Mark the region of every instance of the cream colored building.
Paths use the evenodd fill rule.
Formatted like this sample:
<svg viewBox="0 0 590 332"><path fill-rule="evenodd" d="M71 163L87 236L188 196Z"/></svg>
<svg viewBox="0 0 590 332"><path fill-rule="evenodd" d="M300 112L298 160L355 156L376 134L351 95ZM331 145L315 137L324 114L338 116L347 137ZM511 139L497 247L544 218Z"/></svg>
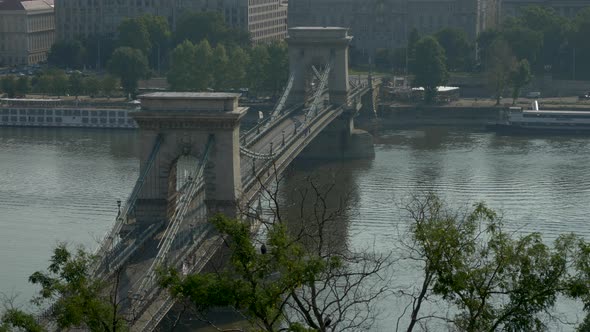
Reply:
<svg viewBox="0 0 590 332"><path fill-rule="evenodd" d="M101 35L112 35L116 33L118 25L126 18L136 17L146 13L166 17L171 26L175 26L177 20L187 11L216 11L222 14L226 22L230 26L250 31L253 42L266 42L285 39L287 32L287 4L282 0L141 0L100 0L86 1L56 0L56 12L58 39L70 40L82 37Z"/></svg>
<svg viewBox="0 0 590 332"><path fill-rule="evenodd" d="M529 6L537 6L553 8L557 14L570 18L574 18L578 12L585 8L590 7L590 1L586 0L503 0L502 5L502 12L503 18L519 15L521 10Z"/></svg>
<svg viewBox="0 0 590 332"><path fill-rule="evenodd" d="M47 55L55 39L55 22L53 0L0 0L0 64L5 65L10 65L33 64L47 60Z"/></svg>

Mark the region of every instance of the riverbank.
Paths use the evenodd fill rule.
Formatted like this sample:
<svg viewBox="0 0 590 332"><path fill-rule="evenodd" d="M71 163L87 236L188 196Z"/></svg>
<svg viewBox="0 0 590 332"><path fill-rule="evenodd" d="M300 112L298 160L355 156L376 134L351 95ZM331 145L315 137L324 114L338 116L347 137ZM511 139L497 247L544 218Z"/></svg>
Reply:
<svg viewBox="0 0 590 332"><path fill-rule="evenodd" d="M488 99L473 99L463 98L444 105L408 104L393 102L379 104L375 117L370 114L361 112L359 117L355 121L356 127L368 130L394 128L402 126L414 126L418 125L435 126L458 126L481 127L498 120L502 111L512 106L511 100L505 98L500 105L495 105L495 101ZM586 101L580 101L575 97L538 99L541 109L560 110L581 110L590 111L590 103ZM519 98L514 106L529 108L533 100L531 99Z"/></svg>

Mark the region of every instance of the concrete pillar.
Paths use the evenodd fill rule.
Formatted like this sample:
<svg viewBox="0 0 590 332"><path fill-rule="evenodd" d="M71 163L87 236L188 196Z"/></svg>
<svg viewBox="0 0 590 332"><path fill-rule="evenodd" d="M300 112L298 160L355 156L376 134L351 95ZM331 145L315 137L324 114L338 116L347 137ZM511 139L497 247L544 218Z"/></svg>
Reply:
<svg viewBox="0 0 590 332"><path fill-rule="evenodd" d="M140 150L141 170L144 168L156 136L161 133L164 138L156 161L140 193L136 213L140 222L152 222L151 218L160 218L166 214L166 203L170 194L168 182L171 169L182 154L189 154L201 160L210 137L214 139L205 170L207 205L210 214L220 212L232 217L236 216L237 207L236 202L241 189L239 138L240 120L245 114L248 108L238 107L239 94L223 93L185 93L168 92L147 94L140 96L142 110L131 114L139 126L140 136Z"/></svg>
<svg viewBox="0 0 590 332"><path fill-rule="evenodd" d="M289 34L287 40L289 47L290 72L296 73L289 100L290 103L296 103L305 99L313 73L311 66L321 66L331 63L331 70L328 81L328 87L331 103L339 105L346 104L349 90L348 69L348 49L353 36L348 36L348 29L340 27L297 27L289 29Z"/></svg>

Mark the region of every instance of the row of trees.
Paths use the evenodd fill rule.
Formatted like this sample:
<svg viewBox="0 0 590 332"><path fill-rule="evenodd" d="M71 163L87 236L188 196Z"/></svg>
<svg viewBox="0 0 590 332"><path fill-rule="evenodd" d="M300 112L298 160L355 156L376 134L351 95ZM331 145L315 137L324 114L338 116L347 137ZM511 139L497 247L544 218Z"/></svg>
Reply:
<svg viewBox="0 0 590 332"><path fill-rule="evenodd" d="M574 234L561 235L552 245L546 244L539 233L520 235L505 230L501 218L482 203L475 204L472 209L457 211L449 209L440 199L432 194L414 197L405 207L408 218L408 232L400 240L403 257L378 254L371 250L356 252L342 247L333 233L344 208L328 208L326 196L331 190L312 185L311 189L300 192L301 215L290 221L275 210L275 222L262 224L269 229L266 241L262 244L252 241L249 225L219 215L211 220L222 236L229 251L228 264L214 268L208 273L184 276L175 270L162 270L160 276L161 286L166 288L179 300L189 305L200 319L207 321L206 310L222 306L234 309L258 331L319 331L370 330L375 318L373 307L376 300L394 294L407 299L407 324L403 329L409 332L436 320L453 330L474 332L506 330L513 331L542 331L559 318L552 316L559 297L567 297L580 302L588 313L590 306L590 244ZM110 331L125 330L127 322L118 310L124 299L116 298L118 283L92 279L89 268L93 258L80 249L73 253L61 244L54 252L48 272L35 272L29 280L42 288L35 303L54 302L47 318L62 329L81 327L93 331ZM30 314L9 306L2 317L0 331L22 330L39 332L44 330ZM419 264L417 283L409 289L395 289L387 272L394 272L403 260ZM432 301L445 303L449 309L447 315L431 315L422 309ZM587 331L590 327L590 314L578 327L578 331Z"/></svg>
<svg viewBox="0 0 590 332"><path fill-rule="evenodd" d="M251 88L255 93L264 92L274 95L278 93L288 78L288 65L287 48L284 43L275 43L268 45L258 45L254 47L245 49L235 45L227 48L219 42L213 49L207 39L195 45L187 39L172 51L170 69L168 73L168 81L174 91L202 91L209 88L219 91L242 88Z"/></svg>
<svg viewBox="0 0 590 332"><path fill-rule="evenodd" d="M590 33L590 8L583 9L572 20L562 16L549 7L531 6L523 9L517 17L510 17L497 29L484 31L478 37L475 43L470 42L464 31L452 28L446 28L432 35L445 51L447 68L451 71L486 71L487 57L494 41L499 38L503 39L510 49L517 62L527 59L533 73L551 72L553 76L565 79L590 79L590 63L584 60L590 56L590 47L587 42L587 37ZM408 47L393 50L385 49L377 49L375 62L378 67L389 70L402 71L407 68L412 71L416 54L415 50L416 42L422 38L417 30L413 30L408 37Z"/></svg>
<svg viewBox="0 0 590 332"><path fill-rule="evenodd" d="M486 75L488 83L494 94L498 105L505 89L509 85L512 89L513 105L520 94L522 87L529 83L532 76L530 66L526 59L518 60L513 54L507 42L501 37L496 37L484 53ZM425 100L428 102L436 101L437 87L447 83L449 76L447 67L448 59L445 49L441 46L437 39L431 36L427 36L420 39L414 44L413 51L415 55L413 62L412 72L415 76L413 85L425 88Z"/></svg>
<svg viewBox="0 0 590 332"><path fill-rule="evenodd" d="M108 97L112 96L114 92L118 90L119 81L111 75L106 75L101 78L94 76L84 77L79 73L75 73L68 75L62 70L50 70L30 79L26 76L21 76L17 78L9 75L2 78L0 89L0 94L5 93L9 98L20 97L32 92L47 95L53 95L57 96L72 95L77 97L81 95L97 96L101 94Z"/></svg>
<svg viewBox="0 0 590 332"><path fill-rule="evenodd" d="M249 88L254 91L276 94L288 77L288 68L286 47L283 43L251 47L248 33L227 27L219 13L201 12L184 14L177 24L176 30L172 33L165 18L151 15L145 15L124 20L118 28L118 38L109 42L106 66L109 71L120 79L122 87L126 94L133 95L137 90L138 80L149 78L154 70L161 71L162 65L169 70L167 76L173 90L184 91L202 91L207 89L222 90ZM53 45L49 58L50 64L62 67L77 68L88 64L91 53L88 42L74 41L62 41ZM104 42L104 38L99 38L98 43Z"/></svg>

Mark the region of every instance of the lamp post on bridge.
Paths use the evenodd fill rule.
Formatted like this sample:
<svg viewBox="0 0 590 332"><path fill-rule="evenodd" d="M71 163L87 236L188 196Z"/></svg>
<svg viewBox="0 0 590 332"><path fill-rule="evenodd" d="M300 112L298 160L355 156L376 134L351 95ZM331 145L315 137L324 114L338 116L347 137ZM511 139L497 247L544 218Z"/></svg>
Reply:
<svg viewBox="0 0 590 332"><path fill-rule="evenodd" d="M118 199L117 202L118 211L117 218L119 218L121 214L121 203L122 203L120 199Z"/></svg>

